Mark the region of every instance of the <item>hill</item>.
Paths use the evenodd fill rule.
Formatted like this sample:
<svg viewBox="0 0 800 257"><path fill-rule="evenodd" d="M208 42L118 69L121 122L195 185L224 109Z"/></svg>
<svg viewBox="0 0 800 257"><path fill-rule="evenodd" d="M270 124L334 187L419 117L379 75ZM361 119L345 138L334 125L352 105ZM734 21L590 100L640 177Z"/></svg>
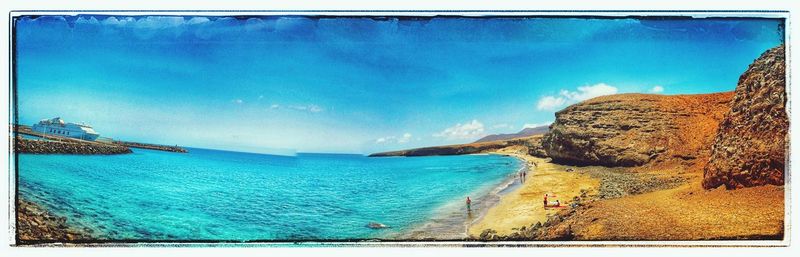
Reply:
<svg viewBox="0 0 800 257"><path fill-rule="evenodd" d="M501 140L505 140L519 138L527 137L535 135L543 135L549 131L549 124L544 126L533 127L525 128L517 133L507 134L496 134L488 135L474 142L475 143L488 142Z"/></svg>

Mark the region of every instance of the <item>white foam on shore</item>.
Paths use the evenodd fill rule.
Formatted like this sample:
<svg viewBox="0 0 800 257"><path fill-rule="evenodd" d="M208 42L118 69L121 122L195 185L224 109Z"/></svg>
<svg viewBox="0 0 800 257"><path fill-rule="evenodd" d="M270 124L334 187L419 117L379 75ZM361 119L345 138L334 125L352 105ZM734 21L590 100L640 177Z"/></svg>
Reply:
<svg viewBox="0 0 800 257"><path fill-rule="evenodd" d="M433 218L421 224L400 232L393 238L400 239L464 239L468 237L468 230L470 226L479 221L485 216L487 212L499 202L502 196L517 189L521 186L517 175L523 170L528 172L529 168L527 161L522 158L511 155L503 155L515 158L521 162L522 166L511 173L491 190L473 199L472 203L472 212L467 215L464 211L464 204L463 199L452 200L437 209ZM482 187L475 190L480 192Z"/></svg>

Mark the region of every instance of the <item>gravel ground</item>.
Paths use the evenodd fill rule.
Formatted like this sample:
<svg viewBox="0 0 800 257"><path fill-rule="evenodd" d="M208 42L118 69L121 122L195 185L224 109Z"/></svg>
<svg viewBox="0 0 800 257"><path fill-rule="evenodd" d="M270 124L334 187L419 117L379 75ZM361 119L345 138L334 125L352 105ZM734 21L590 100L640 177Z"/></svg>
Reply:
<svg viewBox="0 0 800 257"><path fill-rule="evenodd" d="M624 169L593 169L588 172L592 177L600 180L600 185L598 195L598 199L613 199L623 197L629 195L636 195L666 189L674 188L686 183L687 179L677 176L657 176L652 174L631 172Z"/></svg>

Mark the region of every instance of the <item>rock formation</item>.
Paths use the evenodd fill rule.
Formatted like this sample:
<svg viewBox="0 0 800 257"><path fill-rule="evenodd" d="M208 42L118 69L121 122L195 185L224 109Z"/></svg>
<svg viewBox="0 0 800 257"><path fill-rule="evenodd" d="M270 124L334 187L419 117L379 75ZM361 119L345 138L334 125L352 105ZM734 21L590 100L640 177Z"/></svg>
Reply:
<svg viewBox="0 0 800 257"><path fill-rule="evenodd" d="M556 113L556 119L548 133L544 135L542 143L547 155L557 162L573 164L613 166L638 166L654 161L676 160L693 162L700 157L708 156L713 136L732 96L732 92L711 94L670 96L641 94L623 94L597 97L568 107Z"/></svg>
<svg viewBox="0 0 800 257"><path fill-rule="evenodd" d="M81 142L75 141L57 141L33 140L17 137L14 144L16 153L49 154L70 154L101 155L120 154L133 153L127 146L110 144L89 142L85 141Z"/></svg>
<svg viewBox="0 0 800 257"><path fill-rule="evenodd" d="M34 203L19 198L17 204L17 242L21 244L28 244L48 242L66 242L78 240L87 240L91 238L86 231L78 230L69 227L66 222L66 218L54 215Z"/></svg>
<svg viewBox="0 0 800 257"><path fill-rule="evenodd" d="M703 187L709 189L724 185L729 189L769 184L783 185L788 137L788 116L786 110L785 46L778 46L761 55L739 79L729 111L721 122L713 144L711 157L704 170Z"/></svg>
<svg viewBox="0 0 800 257"><path fill-rule="evenodd" d="M181 153L188 153L187 149L177 146L172 146L152 144L132 142L122 141L114 141L114 144L132 148L136 148L154 150Z"/></svg>

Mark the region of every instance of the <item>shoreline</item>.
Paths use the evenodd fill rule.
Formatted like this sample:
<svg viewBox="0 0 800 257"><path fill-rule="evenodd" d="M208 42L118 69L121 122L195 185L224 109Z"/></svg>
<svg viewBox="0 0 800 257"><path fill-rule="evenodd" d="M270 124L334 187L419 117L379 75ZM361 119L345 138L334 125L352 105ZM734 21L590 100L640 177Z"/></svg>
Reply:
<svg viewBox="0 0 800 257"><path fill-rule="evenodd" d="M16 225L15 229L16 235L16 245L29 245L45 243L68 242L93 239L89 233L69 224L66 217L60 216L53 213L45 207L32 201L19 197L15 208L16 212Z"/></svg>
<svg viewBox="0 0 800 257"><path fill-rule="evenodd" d="M502 195L499 200L491 207L481 219L471 223L467 230L468 238L481 238L480 235L488 231L498 234L510 235L517 232L524 227L532 227L537 223L545 223L548 218L559 212L562 208L555 208L545 209L543 205L543 194L553 195L553 199L558 199L565 207L573 202L575 197L582 198L596 192L600 182L585 172L586 168L560 165L549 162L545 159L523 154L513 149L503 149L495 153L516 157L524 161L526 165L530 167L525 182L518 187ZM569 173L567 169L575 170Z"/></svg>
<svg viewBox="0 0 800 257"><path fill-rule="evenodd" d="M524 185L519 179L518 174L522 171L528 173L536 169L531 169L531 164L526 160L520 156L502 153L491 153L487 153L487 155L501 155L511 157L517 159L523 165L518 169L505 180L499 184L483 197L480 200L490 200L480 214L465 226L464 231L466 238L469 238L469 229L475 224L482 221L486 214L500 203L505 195L510 194L519 189ZM485 199L493 196L495 197L491 199Z"/></svg>
<svg viewBox="0 0 800 257"><path fill-rule="evenodd" d="M472 212L465 214L463 212L463 207L458 207L457 211L447 210L452 206L460 206L464 204L460 201L447 203L437 209L437 214L433 217L420 224L415 225L402 231L398 231L396 235L389 237L390 239L407 240L466 240L470 238L469 230L471 226L483 219L489 211L495 207L502 199L503 196L512 192L520 188L522 184L518 182L518 173L523 170L530 172L530 164L524 159L518 156L497 152L489 152L487 153L478 153L469 155L500 155L513 158L520 162L521 166L510 173L499 183L495 185L487 192L477 197L473 197Z"/></svg>

